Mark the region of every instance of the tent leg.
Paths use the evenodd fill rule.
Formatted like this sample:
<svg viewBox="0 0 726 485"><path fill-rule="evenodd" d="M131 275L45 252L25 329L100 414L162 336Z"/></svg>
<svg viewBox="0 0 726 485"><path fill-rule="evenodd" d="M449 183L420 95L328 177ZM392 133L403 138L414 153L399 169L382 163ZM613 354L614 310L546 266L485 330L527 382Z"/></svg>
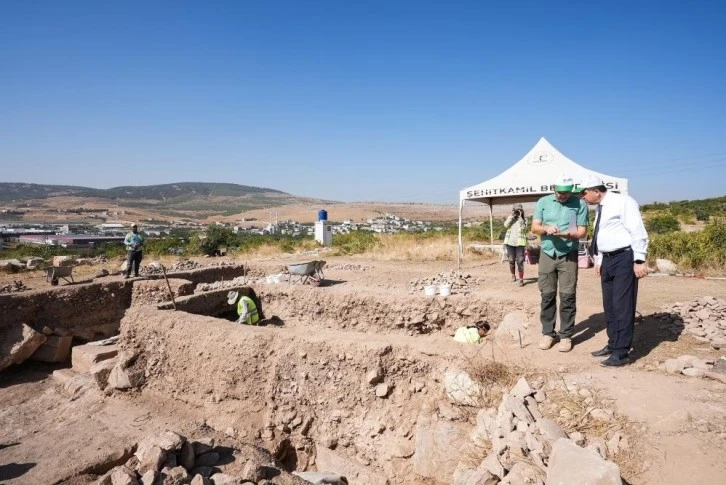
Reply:
<svg viewBox="0 0 726 485"><path fill-rule="evenodd" d="M462 229L462 214L464 202L463 200L460 200L459 212L458 231L458 236L457 259L457 271L461 272L461 261L463 257L463 252Z"/></svg>
<svg viewBox="0 0 726 485"><path fill-rule="evenodd" d="M490 246L493 251L493 218L492 201L490 198L488 202L489 208L489 212L490 232Z"/></svg>

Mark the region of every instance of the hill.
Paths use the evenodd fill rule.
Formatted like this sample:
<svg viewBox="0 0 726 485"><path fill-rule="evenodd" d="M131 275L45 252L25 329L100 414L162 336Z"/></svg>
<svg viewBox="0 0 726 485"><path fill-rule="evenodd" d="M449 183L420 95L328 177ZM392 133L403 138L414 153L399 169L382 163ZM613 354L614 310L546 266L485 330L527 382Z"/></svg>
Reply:
<svg viewBox="0 0 726 485"><path fill-rule="evenodd" d="M145 186L124 186L107 189L99 189L75 186L16 183L0 183L0 201L6 208L60 209L72 212L87 210L110 210L137 209L143 212L150 212L163 217L204 218L215 214L230 215L246 211L299 203L318 203L324 201L296 196L274 189L224 183L183 182L179 183Z"/></svg>

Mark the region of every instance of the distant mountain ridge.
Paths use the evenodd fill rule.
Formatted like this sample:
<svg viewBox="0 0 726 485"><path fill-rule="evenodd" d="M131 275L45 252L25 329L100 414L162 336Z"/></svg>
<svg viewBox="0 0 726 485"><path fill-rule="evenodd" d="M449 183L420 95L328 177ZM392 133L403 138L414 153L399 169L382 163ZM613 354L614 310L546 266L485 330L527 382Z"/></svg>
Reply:
<svg viewBox="0 0 726 485"><path fill-rule="evenodd" d="M5 202L27 200L34 200L60 196L93 197L105 199L115 199L153 200L160 201L192 195L204 196L241 197L264 193L284 195L290 195L279 190L226 183L185 182L145 186L123 186L106 189L100 189L78 186L34 184L30 183L14 183L0 182L0 201Z"/></svg>
<svg viewBox="0 0 726 485"><path fill-rule="evenodd" d="M145 186L123 186L106 189L100 189L77 186L0 182L0 203L17 204L31 201L45 205L53 206L53 199L60 197L83 199L100 204L129 208L147 209L168 216L189 216L193 214L198 217L214 214L228 215L256 209L276 207L291 204L327 202L316 199L295 196L275 189L225 183L186 182Z"/></svg>

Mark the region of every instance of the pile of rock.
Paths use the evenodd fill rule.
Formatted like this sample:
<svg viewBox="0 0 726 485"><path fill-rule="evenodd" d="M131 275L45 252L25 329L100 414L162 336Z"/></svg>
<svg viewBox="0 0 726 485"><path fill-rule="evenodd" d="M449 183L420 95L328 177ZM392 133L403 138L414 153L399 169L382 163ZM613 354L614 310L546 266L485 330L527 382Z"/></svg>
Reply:
<svg viewBox="0 0 726 485"><path fill-rule="evenodd" d="M182 260L174 263L170 266L169 271L188 271L204 267L203 265L191 260Z"/></svg>
<svg viewBox="0 0 726 485"><path fill-rule="evenodd" d="M341 264L339 265L328 266L327 269L337 270L352 271L367 271L373 268L373 266L357 264Z"/></svg>
<svg viewBox="0 0 726 485"><path fill-rule="evenodd" d="M237 266L238 264L232 261L212 261L214 262L210 262L207 266L212 267L220 267L233 266Z"/></svg>
<svg viewBox="0 0 726 485"><path fill-rule="evenodd" d="M449 272L442 272L432 277L426 278L419 278L409 282L409 294L420 294L426 286L451 285L451 293L467 294L472 288L477 286L481 280L480 278L474 278L468 274L464 274L453 270Z"/></svg>
<svg viewBox="0 0 726 485"><path fill-rule="evenodd" d="M582 433L573 433L569 436L556 421L543 416L539 406L546 400L545 390L534 390L524 378L520 379L510 392L504 395L499 407L479 410L476 420L476 427L470 437L474 446L489 452L476 468L471 468L463 462L459 463L453 477L453 483L457 485L472 485L484 483L517 484L525 483L543 485L547 483L621 483L620 468L614 463L606 460L607 448L602 441L595 440L583 448L586 441ZM618 441L614 446L625 447L622 434L618 433L612 439Z"/></svg>
<svg viewBox="0 0 726 485"><path fill-rule="evenodd" d="M28 289L23 282L18 280L14 280L11 284L3 285L5 286L0 286L0 293L7 293L20 292L27 291Z"/></svg>
<svg viewBox="0 0 726 485"><path fill-rule="evenodd" d="M223 459L223 453L227 453L226 448L215 448L215 439L205 438L191 441L173 431L166 431L159 435L147 437L137 444L135 453L122 465L112 468L95 483L99 485L133 484L154 484L158 483L204 485L210 484L221 485L247 483L262 483L268 478L281 475L283 471L271 466L263 465L256 460L248 460L241 470L233 475L222 473L218 465L229 460Z"/></svg>
<svg viewBox="0 0 726 485"><path fill-rule="evenodd" d="M264 281L264 276L263 278L247 276L249 277L237 277L231 280L225 281L217 281L210 283L201 283L197 285L194 291L195 293L211 291L227 288L238 288L238 287L252 284L256 284Z"/></svg>
<svg viewBox="0 0 726 485"><path fill-rule="evenodd" d="M687 302L677 302L671 307L663 310L667 313L681 317L671 320L676 325L682 324L687 332L699 340L711 343L715 348L726 347L726 299L717 299L711 296L703 296Z"/></svg>
<svg viewBox="0 0 726 485"><path fill-rule="evenodd" d="M659 365L659 369L672 374L682 374L691 377L702 377L707 376L711 372L722 373L726 373L726 358L722 358L717 360L710 360L700 359L691 355L684 355L674 359L669 359Z"/></svg>
<svg viewBox="0 0 726 485"><path fill-rule="evenodd" d="M151 275L162 274L163 272L161 263L157 262L152 262L148 264L141 267L140 273L146 275ZM126 261L122 266L122 271L126 271Z"/></svg>

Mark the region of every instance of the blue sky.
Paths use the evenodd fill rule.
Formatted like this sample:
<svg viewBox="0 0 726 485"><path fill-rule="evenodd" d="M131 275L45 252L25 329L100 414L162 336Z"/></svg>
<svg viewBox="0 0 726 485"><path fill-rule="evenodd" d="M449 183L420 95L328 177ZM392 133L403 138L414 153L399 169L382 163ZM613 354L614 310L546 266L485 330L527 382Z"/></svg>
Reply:
<svg viewBox="0 0 726 485"><path fill-rule="evenodd" d="M395 201L455 203L460 189L491 178L515 163L543 136L568 157L589 168L630 179L631 194L642 202L712 197L726 194L726 7L724 2L618 1L607 2L361 1L96 2L0 1L0 181L80 185L100 188L190 181L227 182L273 188L300 195L346 201Z"/></svg>

